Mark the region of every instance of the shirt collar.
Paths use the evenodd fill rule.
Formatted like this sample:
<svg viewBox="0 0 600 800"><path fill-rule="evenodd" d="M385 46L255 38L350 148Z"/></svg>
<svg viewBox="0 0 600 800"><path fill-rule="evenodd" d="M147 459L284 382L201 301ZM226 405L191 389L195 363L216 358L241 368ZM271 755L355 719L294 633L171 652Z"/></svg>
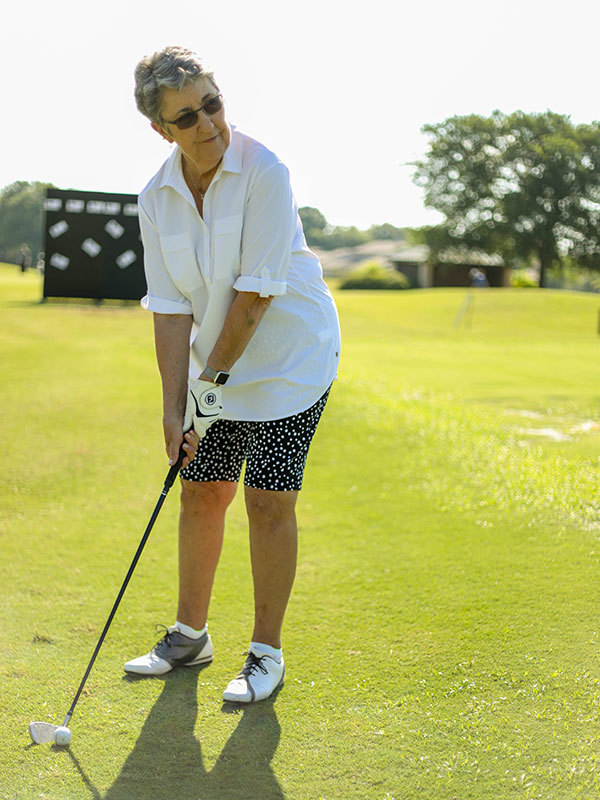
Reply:
<svg viewBox="0 0 600 800"><path fill-rule="evenodd" d="M234 125L230 125L231 131L231 142L223 157L222 164L222 171L226 171L236 173L241 173L242 169L242 157L243 143L241 134Z"/></svg>
<svg viewBox="0 0 600 800"><path fill-rule="evenodd" d="M170 186L180 191L185 185L182 169L182 153L177 145L163 166L162 175L160 182L159 188Z"/></svg>
<svg viewBox="0 0 600 800"><path fill-rule="evenodd" d="M170 186L183 193L188 193L182 170L182 152L177 145L165 163L159 188ZM236 130L235 126L231 125L231 141L224 155L215 177L218 178L222 172L242 173L242 154L243 146L242 135Z"/></svg>

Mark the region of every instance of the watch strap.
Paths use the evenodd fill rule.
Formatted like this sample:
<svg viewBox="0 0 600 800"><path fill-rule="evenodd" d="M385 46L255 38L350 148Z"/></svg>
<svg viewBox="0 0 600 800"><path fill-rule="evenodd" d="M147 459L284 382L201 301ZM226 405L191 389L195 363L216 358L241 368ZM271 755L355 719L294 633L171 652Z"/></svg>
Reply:
<svg viewBox="0 0 600 800"><path fill-rule="evenodd" d="M206 376L212 381L216 384L221 385L225 384L230 377L229 373L222 371L218 371L207 365L206 365L203 371Z"/></svg>

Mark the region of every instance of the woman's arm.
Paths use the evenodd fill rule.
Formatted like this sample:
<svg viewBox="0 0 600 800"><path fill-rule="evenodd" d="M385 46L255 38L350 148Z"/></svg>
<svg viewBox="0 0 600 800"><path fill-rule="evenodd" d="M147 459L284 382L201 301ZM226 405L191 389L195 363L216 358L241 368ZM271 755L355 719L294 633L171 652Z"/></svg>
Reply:
<svg viewBox="0 0 600 800"><path fill-rule="evenodd" d="M273 297L261 297L259 293L240 291L236 295L228 312L221 332L207 362L209 366L218 371L229 372L235 363L243 353L265 313ZM210 380L203 374L199 377L205 380Z"/></svg>
<svg viewBox="0 0 600 800"><path fill-rule="evenodd" d="M166 314L154 313L154 328L156 355L162 383L163 403L163 427L167 454L171 465L176 462L183 439L182 429L187 398L189 363L189 345L193 319L191 315L183 314ZM199 441L196 433L192 430L187 435L183 446L188 456L184 459L183 466L187 465L194 455Z"/></svg>
<svg viewBox="0 0 600 800"><path fill-rule="evenodd" d="M265 169L255 182L244 212L244 224L242 234L240 274L234 285L237 294L229 310L220 335L207 361L208 366L218 371L229 371L245 350L274 296L286 294L285 280L291 257L292 246L298 223L297 211L289 180L289 173L283 164L278 162ZM209 380L203 373L200 377Z"/></svg>

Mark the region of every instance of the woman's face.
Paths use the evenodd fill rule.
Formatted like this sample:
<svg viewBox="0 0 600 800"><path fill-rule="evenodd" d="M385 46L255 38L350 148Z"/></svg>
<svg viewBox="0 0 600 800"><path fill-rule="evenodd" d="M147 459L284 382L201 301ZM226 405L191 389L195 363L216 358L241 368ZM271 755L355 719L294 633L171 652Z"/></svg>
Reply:
<svg viewBox="0 0 600 800"><path fill-rule="evenodd" d="M161 127L152 122L152 127L170 142L175 142L189 159L194 162L200 172L205 173L218 165L231 141L231 131L225 119L224 106L216 114L209 116L203 111L199 112L196 124L180 131L175 124L164 123ZM209 78L203 77L187 85L180 91L170 88L162 89L161 115L163 120L175 120L185 113L196 110L219 92Z"/></svg>

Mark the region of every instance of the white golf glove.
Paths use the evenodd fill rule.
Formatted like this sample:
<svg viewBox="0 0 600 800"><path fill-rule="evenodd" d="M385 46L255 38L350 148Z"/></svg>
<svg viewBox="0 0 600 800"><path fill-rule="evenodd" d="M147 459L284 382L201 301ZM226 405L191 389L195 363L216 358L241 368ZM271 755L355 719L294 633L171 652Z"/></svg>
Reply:
<svg viewBox="0 0 600 800"><path fill-rule="evenodd" d="M221 386L202 380L194 380L189 387L183 429L185 433L193 427L200 438L204 437L208 428L219 417L223 410L221 390Z"/></svg>

